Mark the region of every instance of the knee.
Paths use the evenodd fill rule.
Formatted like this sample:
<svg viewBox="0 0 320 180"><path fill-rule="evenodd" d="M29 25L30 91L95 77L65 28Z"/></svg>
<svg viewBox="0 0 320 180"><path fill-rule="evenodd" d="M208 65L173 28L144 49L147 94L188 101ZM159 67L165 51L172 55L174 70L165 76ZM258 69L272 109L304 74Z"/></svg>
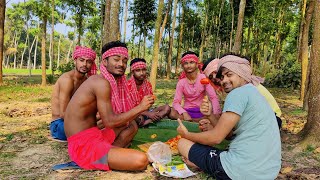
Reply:
<svg viewBox="0 0 320 180"><path fill-rule="evenodd" d="M139 128L136 122L134 121L132 121L132 130L135 134L136 133L138 132L138 128Z"/></svg>
<svg viewBox="0 0 320 180"><path fill-rule="evenodd" d="M164 110L167 116L168 114L169 116L171 109L172 108L168 105L165 105Z"/></svg>
<svg viewBox="0 0 320 180"><path fill-rule="evenodd" d="M137 158L135 162L136 164L136 169L139 170L144 170L146 169L148 164L149 164L149 161L146 154L144 153L139 153L136 158Z"/></svg>

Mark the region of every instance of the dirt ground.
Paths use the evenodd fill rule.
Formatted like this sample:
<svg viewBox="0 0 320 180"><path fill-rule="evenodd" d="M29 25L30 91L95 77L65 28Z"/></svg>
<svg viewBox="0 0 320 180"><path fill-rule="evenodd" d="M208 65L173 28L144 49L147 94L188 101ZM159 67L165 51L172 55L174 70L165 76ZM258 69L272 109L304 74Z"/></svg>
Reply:
<svg viewBox="0 0 320 180"><path fill-rule="evenodd" d="M49 136L48 124L50 123L51 109L49 101L39 102L27 99L25 100L0 102L0 179L97 179L169 179L158 175L150 165L146 171L133 173L129 172L114 171L108 172L75 170L71 172L58 172L51 170L52 166L59 163L68 162L69 160L67 153L67 144L51 140ZM293 91L289 92L273 91L280 105L283 112L284 128L281 132L282 140L282 170L277 179L320 179L320 153L315 153L316 147L311 146L305 149L299 149L295 143L291 140L295 133L301 130L306 120L306 113L300 110L302 105L297 98L298 92ZM200 172L198 175L187 179L207 179L206 175Z"/></svg>

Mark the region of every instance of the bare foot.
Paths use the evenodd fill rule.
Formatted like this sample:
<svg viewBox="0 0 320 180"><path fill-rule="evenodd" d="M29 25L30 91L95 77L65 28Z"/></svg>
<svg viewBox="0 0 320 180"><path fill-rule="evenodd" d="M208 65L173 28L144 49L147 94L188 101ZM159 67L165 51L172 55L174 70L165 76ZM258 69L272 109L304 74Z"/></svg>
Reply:
<svg viewBox="0 0 320 180"><path fill-rule="evenodd" d="M198 169L200 168L186 158L182 156L182 159L187 166L191 168L198 168Z"/></svg>

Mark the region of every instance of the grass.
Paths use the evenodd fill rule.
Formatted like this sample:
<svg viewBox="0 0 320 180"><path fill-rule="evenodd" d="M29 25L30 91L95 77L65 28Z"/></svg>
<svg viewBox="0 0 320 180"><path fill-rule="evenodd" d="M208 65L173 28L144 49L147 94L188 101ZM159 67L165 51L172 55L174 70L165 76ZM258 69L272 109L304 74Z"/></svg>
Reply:
<svg viewBox="0 0 320 180"><path fill-rule="evenodd" d="M3 69L3 74L6 75L29 75L31 71L31 75L40 75L42 74L42 70L40 69L30 69L32 70L26 69ZM46 70L46 74L52 74L52 71L50 70Z"/></svg>

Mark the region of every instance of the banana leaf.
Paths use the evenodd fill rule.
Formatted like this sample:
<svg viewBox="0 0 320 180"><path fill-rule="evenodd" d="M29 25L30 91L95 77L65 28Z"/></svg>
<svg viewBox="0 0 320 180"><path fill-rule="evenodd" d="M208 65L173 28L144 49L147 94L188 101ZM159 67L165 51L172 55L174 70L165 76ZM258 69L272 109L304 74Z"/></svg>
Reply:
<svg viewBox="0 0 320 180"><path fill-rule="evenodd" d="M163 119L163 120L149 124L149 127L147 128L154 129L169 129L176 130L179 124L176 120ZM198 123L186 121L183 121L183 123L190 132L200 132L199 128Z"/></svg>

